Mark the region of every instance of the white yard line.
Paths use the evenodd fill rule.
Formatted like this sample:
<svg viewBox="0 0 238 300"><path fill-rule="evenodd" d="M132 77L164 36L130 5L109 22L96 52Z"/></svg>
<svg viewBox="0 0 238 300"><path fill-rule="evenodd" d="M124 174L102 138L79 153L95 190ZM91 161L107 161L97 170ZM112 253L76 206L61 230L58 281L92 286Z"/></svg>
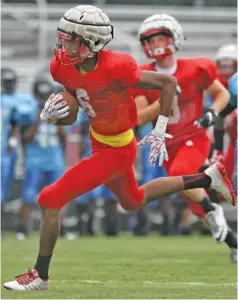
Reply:
<svg viewBox="0 0 238 300"><path fill-rule="evenodd" d="M163 285L170 286L179 285L200 286L212 287L231 286L237 286L237 283L215 283L195 282L169 282L145 281L131 281L131 283L136 283L152 285ZM77 282L78 283L97 284L108 284L112 283L113 284L118 283L123 284L123 282L122 281L94 280L50 280L50 282L55 283L73 283Z"/></svg>

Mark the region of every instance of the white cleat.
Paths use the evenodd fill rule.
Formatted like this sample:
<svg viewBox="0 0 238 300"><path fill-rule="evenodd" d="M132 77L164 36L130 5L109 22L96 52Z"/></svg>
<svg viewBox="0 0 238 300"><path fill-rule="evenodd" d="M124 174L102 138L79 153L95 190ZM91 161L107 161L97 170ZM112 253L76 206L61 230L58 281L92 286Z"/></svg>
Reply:
<svg viewBox="0 0 238 300"><path fill-rule="evenodd" d="M213 238L218 242L221 243L226 239L228 232L228 226L226 220L224 216L223 209L220 205L213 203L212 204L215 208L215 210L208 212L205 216L205 218L208 223L212 233Z"/></svg>
<svg viewBox="0 0 238 300"><path fill-rule="evenodd" d="M210 189L216 190L222 196L223 200L235 206L236 202L236 197L232 184L228 178L224 165L220 162L218 162L212 165L204 171L206 175L207 175L211 178L212 182L211 181Z"/></svg>
<svg viewBox="0 0 238 300"><path fill-rule="evenodd" d="M76 234L72 232L68 232L65 234L65 238L68 240L74 240L78 238L77 234Z"/></svg>
<svg viewBox="0 0 238 300"><path fill-rule="evenodd" d="M17 232L15 236L17 240L21 241L26 240L26 235L24 233L18 232Z"/></svg>
<svg viewBox="0 0 238 300"><path fill-rule="evenodd" d="M4 283L4 288L9 289L7 290L24 291L34 291L47 290L48 288L48 279L44 280L40 278L37 270L33 268L29 268L27 273L20 275L16 276L16 280Z"/></svg>

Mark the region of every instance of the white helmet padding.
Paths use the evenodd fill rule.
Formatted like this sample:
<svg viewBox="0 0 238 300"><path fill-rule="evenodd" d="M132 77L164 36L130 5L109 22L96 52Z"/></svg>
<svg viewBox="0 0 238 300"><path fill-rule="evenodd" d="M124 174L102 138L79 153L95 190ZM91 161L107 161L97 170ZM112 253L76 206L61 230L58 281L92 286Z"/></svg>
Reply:
<svg viewBox="0 0 238 300"><path fill-rule="evenodd" d="M58 30L71 35L77 35L83 38L86 42L91 51L98 52L103 49L105 45L111 41L113 37L113 28L110 23L108 16L100 9L94 6L86 5L79 5L67 11L64 15L60 20L58 26Z"/></svg>
<svg viewBox="0 0 238 300"><path fill-rule="evenodd" d="M147 33L151 32L158 29L158 30L163 29L170 31L173 37L175 49L178 50L182 48L184 41L183 29L175 18L169 15L165 14L156 14L147 18L143 21L139 30L139 37L141 41L145 38L146 38Z"/></svg>
<svg viewBox="0 0 238 300"><path fill-rule="evenodd" d="M215 61L228 60L232 60L236 61L237 59L237 46L234 44L228 44L219 48L217 52L215 57Z"/></svg>

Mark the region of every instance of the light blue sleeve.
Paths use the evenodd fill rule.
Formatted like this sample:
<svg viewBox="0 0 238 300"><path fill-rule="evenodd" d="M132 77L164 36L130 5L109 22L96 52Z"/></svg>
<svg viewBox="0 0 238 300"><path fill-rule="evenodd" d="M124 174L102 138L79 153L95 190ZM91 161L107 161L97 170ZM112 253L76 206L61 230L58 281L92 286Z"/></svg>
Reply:
<svg viewBox="0 0 238 300"><path fill-rule="evenodd" d="M29 95L21 95L17 97L17 101L16 101L14 113L13 117L19 125L29 125L33 123L36 119L37 118L38 106L38 102L33 98Z"/></svg>
<svg viewBox="0 0 238 300"><path fill-rule="evenodd" d="M234 107L237 107L237 88L238 90L237 82L238 78L238 74L237 72L229 79L228 84L228 89L230 93L230 105Z"/></svg>

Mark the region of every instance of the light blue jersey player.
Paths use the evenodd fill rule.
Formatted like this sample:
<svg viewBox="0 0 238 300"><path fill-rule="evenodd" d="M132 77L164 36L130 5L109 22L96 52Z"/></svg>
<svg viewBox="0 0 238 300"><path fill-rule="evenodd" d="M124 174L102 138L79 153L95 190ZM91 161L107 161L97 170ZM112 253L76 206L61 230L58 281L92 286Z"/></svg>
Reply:
<svg viewBox="0 0 238 300"><path fill-rule="evenodd" d="M15 165L17 157L18 139L17 137L18 133L19 126L31 122L27 115L33 100L31 95L16 92L17 84L17 76L14 70L7 68L1 68L1 118L0 122L1 138L1 204L6 200L8 196L9 188L13 178Z"/></svg>
<svg viewBox="0 0 238 300"><path fill-rule="evenodd" d="M232 75L230 79L228 81L228 90L230 94L230 100L229 102L232 107L237 108L237 100L238 84L238 72L236 72L236 73Z"/></svg>
<svg viewBox="0 0 238 300"><path fill-rule="evenodd" d="M228 84L228 89L230 93L230 99L229 103L231 107L235 109L237 108L237 104L238 84L238 72L237 72L229 79ZM235 164L233 178L233 182L235 189L236 193L237 191L237 154L237 141L236 143L235 160Z"/></svg>
<svg viewBox="0 0 238 300"><path fill-rule="evenodd" d="M20 220L16 235L16 239L26 239L27 231L26 225L28 220L29 212L32 203L35 203L39 192L42 185L49 185L55 182L60 177L63 175L65 167L64 160L64 153L65 135L64 128L40 121L39 114L50 94L54 92L54 87L52 83L46 80L37 81L34 82L33 89L33 93L35 97L35 101L34 106L32 106L31 114L34 118L33 124L23 127L21 131L22 141L24 152L25 173L24 176L22 192L22 206L20 212Z"/></svg>
<svg viewBox="0 0 238 300"><path fill-rule="evenodd" d="M119 231L118 224L118 219L117 202L115 197L113 193L107 188L103 185L102 185L91 191L76 199L77 208L78 212L79 220L79 225L78 227L80 234L84 235L87 234L93 235L94 233L93 225L95 205L95 201L98 197L104 199L104 209L105 213L104 224L104 233L107 235L117 235ZM81 148L83 148L82 155L81 159L91 156L91 145L89 135L89 121L87 116L82 109L80 110L77 122L76 122L80 129L81 139ZM85 212L88 216L88 220L85 225L82 216Z"/></svg>

